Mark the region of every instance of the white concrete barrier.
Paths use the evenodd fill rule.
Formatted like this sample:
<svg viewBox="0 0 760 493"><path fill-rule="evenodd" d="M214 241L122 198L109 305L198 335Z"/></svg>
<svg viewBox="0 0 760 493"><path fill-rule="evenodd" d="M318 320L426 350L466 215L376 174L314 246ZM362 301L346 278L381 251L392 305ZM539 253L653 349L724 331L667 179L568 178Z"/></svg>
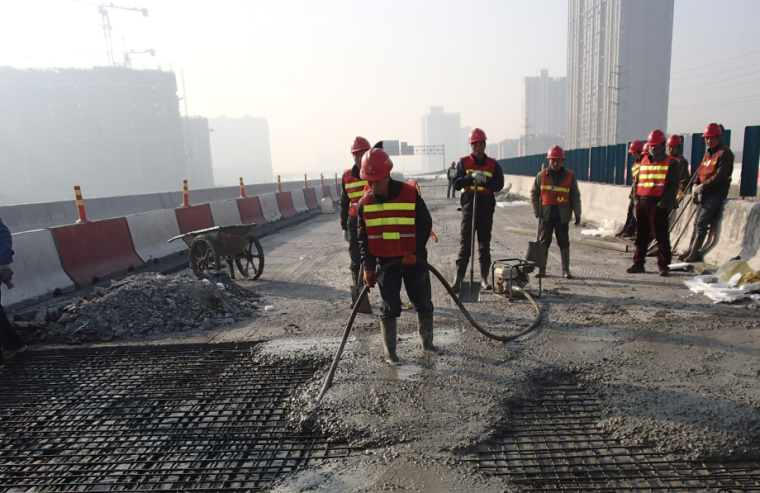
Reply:
<svg viewBox="0 0 760 493"><path fill-rule="evenodd" d="M13 280L15 285L14 289L9 290L3 285L2 301L4 306L11 307L29 301L49 298L56 294L73 291L75 287L73 282L64 271L59 256L51 231L46 229L40 229L12 235L13 247L15 253L12 267L15 273Z"/></svg>
<svg viewBox="0 0 760 493"><path fill-rule="evenodd" d="M334 184L330 185L332 197L334 201L338 201L340 198L340 186L337 184Z"/></svg>
<svg viewBox="0 0 760 493"><path fill-rule="evenodd" d="M316 186L315 189L317 201L321 203L321 200L323 196L323 190L321 186Z"/></svg>
<svg viewBox="0 0 760 493"><path fill-rule="evenodd" d="M294 207L299 214L306 212L308 212L309 208L306 204L303 189L297 190L291 190L291 195Z"/></svg>
<svg viewBox="0 0 760 493"><path fill-rule="evenodd" d="M268 193L259 196L263 216L264 216L268 223L274 222L282 219L282 215L279 210L277 199L275 193Z"/></svg>
<svg viewBox="0 0 760 493"><path fill-rule="evenodd" d="M167 244L168 239L181 234L178 225L174 209L166 209L140 214L126 216L129 229L135 251L142 261L147 264L178 255L188 250L187 243L178 240Z"/></svg>
<svg viewBox="0 0 760 493"><path fill-rule="evenodd" d="M209 205L215 226L241 225L242 223L238 206L236 200L224 200L222 201L210 202Z"/></svg>

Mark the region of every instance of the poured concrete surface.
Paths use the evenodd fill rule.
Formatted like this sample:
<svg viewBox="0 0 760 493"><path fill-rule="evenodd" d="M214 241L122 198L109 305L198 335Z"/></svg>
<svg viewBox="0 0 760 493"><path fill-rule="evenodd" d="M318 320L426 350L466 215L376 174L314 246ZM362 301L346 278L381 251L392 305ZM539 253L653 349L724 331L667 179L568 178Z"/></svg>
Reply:
<svg viewBox="0 0 760 493"><path fill-rule="evenodd" d="M506 479L484 476L466 459L473 450L510 424L510 408L534 391L539 382L571 379L589 388L605 407L601 427L612 437L631 445L640 444L681 457L757 457L760 433L760 323L757 311L746 304L720 306L688 291L680 282L693 274L675 273L669 278L657 277L654 259L648 259L646 275L627 275L632 254L575 245L570 248L574 281L560 278L559 250L552 244L544 294L539 300L544 320L533 333L506 345L485 338L468 324L436 279L432 279L435 314L435 342L444 352L439 356L424 355L420 349L414 311L405 311L399 321L398 352L403 365L395 369L383 363L379 327L379 294L374 289L370 296L375 315L359 315L330 389L317 409L310 403L319 392L326 369L292 403L293 426L322 429L364 450L353 456L299 472L278 482L273 491L467 491L490 492L513 491ZM262 240L267 265L261 280L240 282L260 293L275 311L263 311L253 324L185 339L189 342L220 342L267 339L262 352L281 357L331 356L336 350L350 312L347 244L341 239L338 214L319 216ZM428 243L430 260L448 279L453 279L460 225L459 200L445 200L445 181L421 181L423 197L429 201L439 244ZM477 320L496 333L517 333L534 318L527 301L510 302L486 293L480 303L467 305ZM504 232L504 227L535 228L535 221L528 205L496 209L492 247L493 258L523 257L529 238ZM581 228L571 228L571 234L579 237Z"/></svg>

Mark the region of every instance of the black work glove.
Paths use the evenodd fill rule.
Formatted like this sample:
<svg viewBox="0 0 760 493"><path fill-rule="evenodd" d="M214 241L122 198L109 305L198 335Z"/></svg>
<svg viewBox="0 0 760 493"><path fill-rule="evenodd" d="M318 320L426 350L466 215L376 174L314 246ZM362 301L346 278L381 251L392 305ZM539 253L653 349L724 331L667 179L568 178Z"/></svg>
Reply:
<svg viewBox="0 0 760 493"><path fill-rule="evenodd" d="M538 212L534 212L534 215L536 219L540 219L540 213Z"/></svg>
<svg viewBox="0 0 760 493"><path fill-rule="evenodd" d="M581 221L581 217L580 216L576 216L575 220L574 225L577 226L579 225Z"/></svg>

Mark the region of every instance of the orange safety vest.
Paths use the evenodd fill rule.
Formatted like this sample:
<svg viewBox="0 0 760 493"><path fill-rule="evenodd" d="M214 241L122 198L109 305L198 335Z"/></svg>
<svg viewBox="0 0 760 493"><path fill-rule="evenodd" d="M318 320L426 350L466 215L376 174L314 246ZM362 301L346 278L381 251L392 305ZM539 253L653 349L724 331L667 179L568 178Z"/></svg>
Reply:
<svg viewBox="0 0 760 493"><path fill-rule="evenodd" d="M650 162L650 156L645 156L642 160L638 177L637 196L651 196L656 197L663 196L667 173L670 165L676 165L675 159L668 156L663 160L655 163Z"/></svg>
<svg viewBox="0 0 760 493"><path fill-rule="evenodd" d="M366 181L359 178L356 178L351 175L351 168L344 170L343 181L344 187L350 201L349 212L349 216L354 217L358 217L358 213L357 204L368 188Z"/></svg>
<svg viewBox="0 0 760 493"><path fill-rule="evenodd" d="M377 205L372 194L367 194L363 201L363 219L365 223L369 249L371 254L377 257L395 257L414 254L416 250L416 228L415 224L417 191L417 182L411 181L403 184L402 191L396 199Z"/></svg>
<svg viewBox="0 0 760 493"><path fill-rule="evenodd" d="M722 154L724 149L728 149L728 146L721 144L714 155L710 158L709 150L705 152L702 162L698 170L698 175L700 183L703 183L716 174L717 170L717 162ZM727 178L728 181L732 180L730 175Z"/></svg>
<svg viewBox="0 0 760 493"><path fill-rule="evenodd" d="M574 174L572 170L566 169L564 179L559 185L555 185L549 176L549 169L544 169L543 174L541 188L541 202L543 206L562 205L569 205L569 195Z"/></svg>
<svg viewBox="0 0 760 493"><path fill-rule="evenodd" d="M641 161L637 161L639 162L634 162L631 172L634 179L638 176L641 164Z"/></svg>
<svg viewBox="0 0 760 493"><path fill-rule="evenodd" d="M492 178L497 164L495 159L486 156L486 162L485 166L476 166L474 156L470 155L465 157L461 158L464 170L466 174L473 174L477 171L482 171L487 178ZM475 183L467 186L462 190L462 193L474 193L475 189ZM478 185L478 193L488 195L492 193L490 189Z"/></svg>

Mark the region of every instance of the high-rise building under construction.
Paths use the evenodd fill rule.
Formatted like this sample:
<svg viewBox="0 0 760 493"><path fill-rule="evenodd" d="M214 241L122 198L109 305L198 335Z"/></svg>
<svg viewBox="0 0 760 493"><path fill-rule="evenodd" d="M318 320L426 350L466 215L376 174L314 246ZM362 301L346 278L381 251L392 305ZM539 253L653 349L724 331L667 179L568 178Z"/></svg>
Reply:
<svg viewBox="0 0 760 493"><path fill-rule="evenodd" d="M674 0L568 0L568 41L567 72L568 96L566 142L567 148L575 148L614 144L644 138L655 128L666 129L667 121L673 22Z"/></svg>

